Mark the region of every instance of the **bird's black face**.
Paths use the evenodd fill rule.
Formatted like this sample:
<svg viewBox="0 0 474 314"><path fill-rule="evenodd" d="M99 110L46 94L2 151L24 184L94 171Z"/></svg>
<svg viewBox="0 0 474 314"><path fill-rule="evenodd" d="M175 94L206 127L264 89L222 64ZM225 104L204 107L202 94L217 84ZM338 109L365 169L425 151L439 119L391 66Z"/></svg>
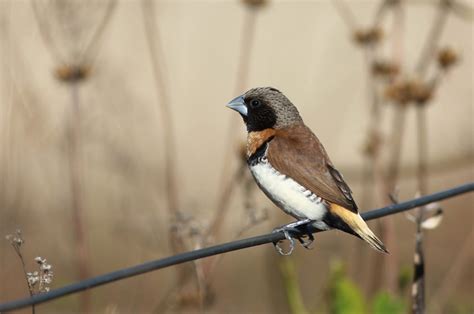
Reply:
<svg viewBox="0 0 474 314"><path fill-rule="evenodd" d="M260 131L265 129L272 128L276 123L276 116L274 111L266 102L266 100L260 97L254 97L250 96L244 98L244 102L247 108L248 113L247 116L242 115L245 123L249 132L254 131Z"/></svg>
<svg viewBox="0 0 474 314"><path fill-rule="evenodd" d="M268 100L262 95L243 95L236 98L229 103L227 106L239 112L243 119L247 127L248 132L256 131L260 131L265 129L272 128L275 126L277 119L275 112L270 105Z"/></svg>

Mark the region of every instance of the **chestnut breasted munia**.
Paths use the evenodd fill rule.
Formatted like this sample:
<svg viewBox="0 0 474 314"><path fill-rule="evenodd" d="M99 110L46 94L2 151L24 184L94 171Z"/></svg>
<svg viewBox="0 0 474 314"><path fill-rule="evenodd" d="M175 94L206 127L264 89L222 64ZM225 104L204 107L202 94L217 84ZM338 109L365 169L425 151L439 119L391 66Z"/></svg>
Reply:
<svg viewBox="0 0 474 314"><path fill-rule="evenodd" d="M239 112L245 123L248 131L246 156L249 168L258 186L275 204L285 212L297 219L296 223L289 224L277 231L284 231L286 237L293 243L291 238L286 230L302 225L312 225L318 229L326 230L335 228L356 236L364 240L372 247L383 252L387 252L383 243L374 235L360 215L350 189L337 169L333 165L321 143L311 130L305 125L297 109L288 98L275 88L266 87L252 89L231 101L227 106ZM311 242L314 238L309 234ZM300 239L303 245L307 244Z"/></svg>

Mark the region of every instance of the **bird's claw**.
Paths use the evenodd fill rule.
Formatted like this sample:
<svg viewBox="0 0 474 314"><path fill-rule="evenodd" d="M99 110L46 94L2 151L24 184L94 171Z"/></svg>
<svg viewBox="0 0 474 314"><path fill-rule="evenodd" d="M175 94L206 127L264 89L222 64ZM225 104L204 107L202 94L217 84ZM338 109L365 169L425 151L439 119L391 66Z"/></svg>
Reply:
<svg viewBox="0 0 474 314"><path fill-rule="evenodd" d="M288 251L286 252L280 247L279 242L281 241L275 242L273 243L275 247L275 248L280 255L286 256L291 255L294 249L295 245L295 243L293 239L290 235L288 231L289 230L281 229L279 230L275 230L272 232L283 232L285 236L285 237L289 242L290 243Z"/></svg>
<svg viewBox="0 0 474 314"><path fill-rule="evenodd" d="M289 231L297 231L296 227L304 225L308 225L313 221L309 219L301 220L274 229L273 232L283 232L284 236L290 243L288 251L285 252L280 246L279 243L280 241L274 243L275 248L280 255L286 256L291 255L295 247L295 243L293 237L291 236ZM298 236L297 240L307 249L313 249L309 246L314 242L314 237L311 232L307 231L308 240L307 241Z"/></svg>

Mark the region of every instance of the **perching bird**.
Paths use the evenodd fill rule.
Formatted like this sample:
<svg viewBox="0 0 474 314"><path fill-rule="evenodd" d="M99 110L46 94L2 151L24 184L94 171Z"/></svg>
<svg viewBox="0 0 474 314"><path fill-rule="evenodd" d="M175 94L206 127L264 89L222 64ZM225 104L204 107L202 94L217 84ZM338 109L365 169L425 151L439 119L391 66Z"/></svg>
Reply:
<svg viewBox="0 0 474 314"><path fill-rule="evenodd" d="M248 133L247 142L247 163L256 182L262 191L279 207L288 214L296 218L296 222L284 226L276 231L283 231L287 239L291 241L291 252L293 248L293 242L288 232L292 228L304 225L312 225L318 229L326 230L335 228L356 236L364 240L372 247L383 252L387 252L385 246L373 233L359 214L357 206L352 196L352 192L340 173L334 167L321 143L311 130L305 125L297 109L285 95L275 88L266 87L252 89L228 103L228 107L240 113L246 125ZM299 239L305 247L309 244ZM310 242L314 239L309 232ZM277 247L282 254L281 248Z"/></svg>

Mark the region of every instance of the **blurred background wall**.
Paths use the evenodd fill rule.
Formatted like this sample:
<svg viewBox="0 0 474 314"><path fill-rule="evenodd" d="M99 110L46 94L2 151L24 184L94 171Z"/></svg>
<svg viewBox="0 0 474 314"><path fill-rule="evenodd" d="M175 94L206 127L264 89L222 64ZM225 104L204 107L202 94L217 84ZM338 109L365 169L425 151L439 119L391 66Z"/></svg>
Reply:
<svg viewBox="0 0 474 314"><path fill-rule="evenodd" d="M78 279L78 252L74 205L80 207L88 276L172 254L168 231L170 224L165 136L172 135L176 189L179 211L201 231L209 225L228 177L240 167L239 150L246 133L239 117L224 106L229 100L254 86L274 86L287 95L298 107L307 125L316 133L353 190L356 200L376 192L364 190L364 147L370 116L369 82L363 52L354 42L351 32L332 1L269 1L260 9L239 1L51 1L0 0L0 236L10 234L20 227L25 240L22 250L29 269L34 268L33 257L45 256L54 268L54 288ZM447 19L439 40L440 46L451 46L459 56L459 63L444 76L426 112L428 133L428 193L473 180L473 39L472 2L468 18L452 13ZM438 229L428 231L425 244L427 265L427 303L433 311L473 311L472 244L473 196L467 195L443 202L444 219ZM281 257L268 246L227 254L213 270L206 312L288 313L285 278L280 270ZM344 260L348 275L366 295L372 294L371 284L384 291L384 281L371 283L372 265L383 265L384 256L374 256L370 249L351 237L334 232L318 235L313 252L298 248L293 258L303 301L312 312L325 312L330 269L335 260ZM92 290L89 311L143 312L164 311L161 303L167 294L178 295L172 288L179 277L172 268ZM436 1L410 1L404 6L402 34L389 31L395 22L388 16L381 25L387 28L380 51L390 56L396 51L407 76L415 65L437 12ZM400 199L413 198L417 193L415 175L417 152L415 109L409 106L405 123L398 190ZM0 242L0 301L28 295L19 260L7 240ZM233 189L227 202L229 209L216 242L232 239L248 219L242 187ZM397 266L401 271L412 266L415 226L402 214L393 217L397 244ZM257 190L251 207L268 209L268 218L240 236L248 236L269 231L276 225L290 221ZM359 25L369 26L380 1L362 0L347 2ZM39 307L46 312L81 311L81 297L73 296ZM383 105L382 134L390 134L394 106ZM468 252L462 255L462 266L447 278L461 249ZM172 306L171 312L191 311L197 307ZM374 200L365 201L363 211L377 206ZM151 51L159 73L156 77L149 43L156 49ZM397 47L392 46L393 36L400 36ZM162 111L164 101L170 114ZM410 294L402 294L408 304ZM80 74L63 74L75 70Z"/></svg>

